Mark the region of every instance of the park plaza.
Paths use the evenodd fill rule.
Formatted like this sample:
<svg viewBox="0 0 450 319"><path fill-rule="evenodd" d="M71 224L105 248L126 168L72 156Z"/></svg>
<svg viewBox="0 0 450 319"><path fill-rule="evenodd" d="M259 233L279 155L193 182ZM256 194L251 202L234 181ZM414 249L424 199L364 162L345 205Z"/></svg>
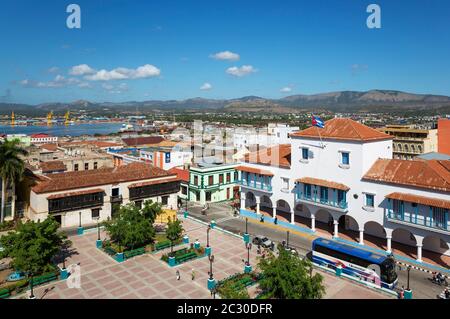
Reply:
<svg viewBox="0 0 450 319"><path fill-rule="evenodd" d="M375 241L388 252L392 252L392 244L414 250L412 254L421 263L423 249L447 260L450 255L450 222L448 217L450 208L450 161L436 160L417 160L409 161L392 158L392 137L388 135L349 119L335 118L326 122L324 128L313 127L290 134L292 144L283 144L248 154L237 169L241 172L241 210L267 215L274 219L285 220L292 224L299 224L313 232L324 230L331 233L333 237L338 238L340 233L350 233L353 239L363 245L365 240Z"/></svg>

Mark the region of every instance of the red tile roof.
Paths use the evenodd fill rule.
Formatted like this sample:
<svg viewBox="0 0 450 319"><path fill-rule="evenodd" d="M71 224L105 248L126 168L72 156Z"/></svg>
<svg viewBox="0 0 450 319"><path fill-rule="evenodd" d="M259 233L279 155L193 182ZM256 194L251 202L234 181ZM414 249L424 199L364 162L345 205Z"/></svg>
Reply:
<svg viewBox="0 0 450 319"><path fill-rule="evenodd" d="M297 179L296 182L304 183L305 184L309 184L327 187L340 190L347 191L351 188L343 184L326 180L309 177L305 177L303 178Z"/></svg>
<svg viewBox="0 0 450 319"><path fill-rule="evenodd" d="M100 193L104 193L104 190L99 188L95 188L97 189L93 189L82 191L73 192L58 194L51 195L46 198L48 199L55 199L68 197L75 196L90 194Z"/></svg>
<svg viewBox="0 0 450 319"><path fill-rule="evenodd" d="M445 191L450 192L450 161L428 160L429 161L419 160L382 159L378 159L363 177L363 179L382 182L432 189Z"/></svg>
<svg viewBox="0 0 450 319"><path fill-rule="evenodd" d="M253 163L286 168L290 168L291 160L291 144L279 144L281 145L271 147L244 155L244 161L249 163Z"/></svg>
<svg viewBox="0 0 450 319"><path fill-rule="evenodd" d="M56 151L58 147L57 144L43 144L39 146L40 148L48 151L52 151L52 152Z"/></svg>
<svg viewBox="0 0 450 319"><path fill-rule="evenodd" d="M167 176L173 176L173 174L152 165L144 163L135 162L130 164L112 168L101 168L97 170L91 170L68 172L52 174L46 176L47 178L33 187L32 190L36 193L44 193L61 191L66 190L84 188L96 186L143 180Z"/></svg>
<svg viewBox="0 0 450 319"><path fill-rule="evenodd" d="M312 127L296 132L289 134L293 137L330 139L360 141L372 141L392 139L393 137L355 121L347 118L335 118L325 122L325 128Z"/></svg>
<svg viewBox="0 0 450 319"><path fill-rule="evenodd" d="M157 144L165 140L163 137L159 136L151 136L147 137L143 137L127 138L123 138L122 140L127 146L131 146L148 145Z"/></svg>
<svg viewBox="0 0 450 319"><path fill-rule="evenodd" d="M40 163L40 167L43 173L51 172L56 171L65 171L66 169L66 167L62 161L57 160L55 161L49 161Z"/></svg>
<svg viewBox="0 0 450 319"><path fill-rule="evenodd" d="M264 170L251 167L245 166L239 166L235 169L238 170L246 172L252 173L269 176L273 176L274 174L271 172L267 170Z"/></svg>
<svg viewBox="0 0 450 319"><path fill-rule="evenodd" d="M176 176L172 176L167 178L150 181L143 182L130 184L128 187L129 188L143 187L145 186L162 184L174 182L181 180Z"/></svg>
<svg viewBox="0 0 450 319"><path fill-rule="evenodd" d="M35 133L37 134L33 134L32 133L31 138L41 138L52 137L48 134L44 133Z"/></svg>
<svg viewBox="0 0 450 319"><path fill-rule="evenodd" d="M173 174L177 174L178 178L182 181L187 182L189 182L189 171L184 169L176 168L175 167L168 170L168 171Z"/></svg>
<svg viewBox="0 0 450 319"><path fill-rule="evenodd" d="M118 143L106 141L73 141L71 142L66 142L60 143L60 146L65 147L69 146L84 145L88 145L94 146L100 148L114 147L118 146L122 146L123 145Z"/></svg>
<svg viewBox="0 0 450 319"><path fill-rule="evenodd" d="M422 196L411 194L394 192L390 194L386 195L386 198L394 199L404 201L430 206L438 207L446 209L450 209L450 201L446 200L433 198Z"/></svg>

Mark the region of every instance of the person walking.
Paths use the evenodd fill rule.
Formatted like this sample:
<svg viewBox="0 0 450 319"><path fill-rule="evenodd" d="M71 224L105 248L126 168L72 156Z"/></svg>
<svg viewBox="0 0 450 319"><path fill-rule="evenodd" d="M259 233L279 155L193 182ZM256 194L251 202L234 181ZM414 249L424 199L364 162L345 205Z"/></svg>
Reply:
<svg viewBox="0 0 450 319"><path fill-rule="evenodd" d="M180 279L180 274L179 270L176 271L176 276L178 282Z"/></svg>
<svg viewBox="0 0 450 319"><path fill-rule="evenodd" d="M276 216L274 219L274 223L275 225L278 224L278 219Z"/></svg>
<svg viewBox="0 0 450 319"><path fill-rule="evenodd" d="M194 269L192 269L191 274L191 279L194 280L195 278L195 273Z"/></svg>
<svg viewBox="0 0 450 319"><path fill-rule="evenodd" d="M404 299L404 287L403 285L399 293L399 299Z"/></svg>

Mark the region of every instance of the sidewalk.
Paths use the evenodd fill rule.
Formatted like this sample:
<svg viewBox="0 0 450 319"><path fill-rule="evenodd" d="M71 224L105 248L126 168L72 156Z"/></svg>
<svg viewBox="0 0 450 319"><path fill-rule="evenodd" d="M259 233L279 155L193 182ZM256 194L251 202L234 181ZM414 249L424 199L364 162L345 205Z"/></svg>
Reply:
<svg viewBox="0 0 450 319"><path fill-rule="evenodd" d="M341 242L366 250L383 255L387 255L386 251L384 250L366 245L363 246L356 242L341 238L334 239L329 235L322 232L314 232L310 229L296 225L293 225L288 222L279 219L276 226L272 217L265 215L264 218L264 226L268 227L277 228L281 230L289 229L289 230L298 235L312 240L323 236ZM401 264L406 265L404 264L410 265L418 269L429 272L432 271L440 271L450 277L450 269L445 268L440 266L425 262L420 263L413 259L394 252L395 259ZM240 216L259 221L259 217L253 212L241 209L240 210Z"/></svg>

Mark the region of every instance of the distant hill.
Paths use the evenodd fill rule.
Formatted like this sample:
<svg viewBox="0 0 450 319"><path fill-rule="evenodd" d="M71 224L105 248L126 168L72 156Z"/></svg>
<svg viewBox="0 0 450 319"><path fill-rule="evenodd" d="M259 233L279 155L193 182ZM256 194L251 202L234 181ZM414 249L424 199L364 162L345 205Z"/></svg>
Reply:
<svg viewBox="0 0 450 319"><path fill-rule="evenodd" d="M435 111L450 112L450 97L446 96L426 94L417 94L391 90L371 90L366 92L352 91L342 91L308 95L293 95L278 99L268 99L256 96L249 96L233 99L207 99L199 97L182 100L163 100L133 101L116 103L112 102L105 102L99 103L81 100L70 103L47 103L36 105L0 103L0 114L8 114L14 110L17 114L32 115L42 115L49 111L62 113L69 109L74 111L78 110L97 111L105 114L123 111L127 112L140 111L156 111L160 112L177 110L181 111L206 110L228 112L260 112L283 113L309 109L321 109L339 112L347 111L378 112Z"/></svg>

